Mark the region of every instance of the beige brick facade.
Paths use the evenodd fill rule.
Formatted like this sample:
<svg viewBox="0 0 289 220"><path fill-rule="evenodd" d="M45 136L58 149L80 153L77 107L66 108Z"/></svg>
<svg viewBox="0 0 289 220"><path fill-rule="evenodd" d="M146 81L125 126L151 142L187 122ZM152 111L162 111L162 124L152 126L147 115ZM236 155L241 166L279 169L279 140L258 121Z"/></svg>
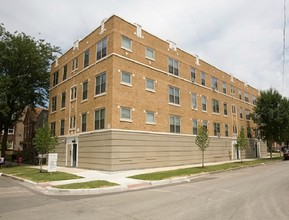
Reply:
<svg viewBox="0 0 289 220"><path fill-rule="evenodd" d="M65 166L75 166L96 169L111 170L132 169L162 166L179 165L200 162L200 154L194 143L193 119L201 126L206 120L209 133L212 139L212 145L208 153L208 161L216 161L232 159L236 157L233 145L241 126L248 130L251 144L244 156L249 157L262 157L266 152L263 145L254 138L254 124L251 119L246 119L246 114L252 113L253 103L258 95L258 90L250 86L200 59L181 50L172 43L164 41L116 16L112 16L98 28L82 40L75 43L73 47L52 64L51 73L50 108L49 121L60 140L57 150L59 154L59 164ZM212 77L217 79L218 88L213 90ZM206 97L206 111L202 110L202 97ZM78 59L77 68L73 69L74 58ZM205 85L202 85L201 75L205 75ZM195 75L193 81L191 73L193 68ZM85 55L89 48L89 60ZM225 103L228 109L226 115L224 107ZM194 93L196 102L191 102ZM66 79L62 79L66 68ZM231 92L232 85L236 93ZM66 93L65 102L62 93ZM236 113L231 112L235 107ZM77 87L74 94L73 87ZM239 99L239 90L242 95ZM216 130L218 124L220 129ZM224 126L228 128L227 133Z"/></svg>

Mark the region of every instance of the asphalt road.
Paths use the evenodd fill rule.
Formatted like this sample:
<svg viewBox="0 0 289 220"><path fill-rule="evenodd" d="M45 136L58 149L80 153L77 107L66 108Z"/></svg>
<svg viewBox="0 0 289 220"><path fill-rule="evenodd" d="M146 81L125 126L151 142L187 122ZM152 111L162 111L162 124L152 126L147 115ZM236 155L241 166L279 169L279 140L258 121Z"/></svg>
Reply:
<svg viewBox="0 0 289 220"><path fill-rule="evenodd" d="M72 196L53 196L45 195L26 187L20 183L5 177L0 177L0 219L19 219L23 220L30 219L59 219L63 220L70 219L98 219L121 220L156 219L160 220L165 219L220 219L224 220L229 219L271 219L289 219L289 161L283 161L272 164L226 172L204 175L191 180L191 182L122 193L106 195Z"/></svg>

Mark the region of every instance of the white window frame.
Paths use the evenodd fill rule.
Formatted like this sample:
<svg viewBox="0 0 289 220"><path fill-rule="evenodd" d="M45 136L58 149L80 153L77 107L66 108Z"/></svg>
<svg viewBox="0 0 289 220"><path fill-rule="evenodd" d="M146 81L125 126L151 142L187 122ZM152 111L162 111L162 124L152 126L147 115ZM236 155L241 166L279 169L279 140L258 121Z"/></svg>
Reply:
<svg viewBox="0 0 289 220"><path fill-rule="evenodd" d="M121 80L121 84L124 85L128 86L132 86L132 73L127 72L125 71L121 71L121 77L120 75ZM123 76L128 76L129 82L125 81L124 80Z"/></svg>
<svg viewBox="0 0 289 220"><path fill-rule="evenodd" d="M145 58L155 61L155 53L154 49L150 48L147 47L145 50Z"/></svg>
<svg viewBox="0 0 289 220"><path fill-rule="evenodd" d="M122 36L121 39L121 48L129 51L132 51L132 40L129 38L125 36ZM126 45L127 44L129 45Z"/></svg>
<svg viewBox="0 0 289 220"><path fill-rule="evenodd" d="M131 122L132 122L132 109L128 107L120 107L120 121ZM123 113L124 109L125 111L129 111L129 117L123 117Z"/></svg>
<svg viewBox="0 0 289 220"><path fill-rule="evenodd" d="M169 87L169 104L171 104L180 106L180 89L176 87L170 86ZM173 98L172 103L170 97L172 96ZM170 92L172 88L173 94L170 93Z"/></svg>
<svg viewBox="0 0 289 220"><path fill-rule="evenodd" d="M193 135L197 135L198 131L198 120L196 119L192 119L192 133Z"/></svg>
<svg viewBox="0 0 289 220"><path fill-rule="evenodd" d="M72 88L71 86L70 93L70 101L73 101L77 99L77 86L73 86Z"/></svg>
<svg viewBox="0 0 289 220"><path fill-rule="evenodd" d="M197 110L197 106L198 108L197 103L197 94L195 93L191 93L191 97L192 109Z"/></svg>
<svg viewBox="0 0 289 220"><path fill-rule="evenodd" d="M202 96L202 110L203 112L207 112L207 97L206 96ZM204 110L204 106L205 104L205 108ZM204 101L205 101L205 102L204 103Z"/></svg>
<svg viewBox="0 0 289 220"><path fill-rule="evenodd" d="M146 111L146 124L156 124L155 119L155 112L151 111ZM147 116L151 115L153 119L152 121L148 120L150 118Z"/></svg>
<svg viewBox="0 0 289 220"><path fill-rule="evenodd" d="M146 83L146 90L155 92L155 80L148 78L145 79ZM148 86L148 82L152 82L153 88L149 88Z"/></svg>

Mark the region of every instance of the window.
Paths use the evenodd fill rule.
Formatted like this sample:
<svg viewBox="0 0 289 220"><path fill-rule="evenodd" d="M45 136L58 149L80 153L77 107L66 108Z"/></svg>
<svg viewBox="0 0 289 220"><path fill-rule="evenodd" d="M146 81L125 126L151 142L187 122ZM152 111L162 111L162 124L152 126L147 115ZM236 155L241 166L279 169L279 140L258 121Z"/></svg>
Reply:
<svg viewBox="0 0 289 220"><path fill-rule="evenodd" d="M76 99L77 95L77 87L75 86L71 88L71 94L70 99L71 97L71 101Z"/></svg>
<svg viewBox="0 0 289 220"><path fill-rule="evenodd" d="M214 136L220 136L220 124L218 123L213 123L214 129Z"/></svg>
<svg viewBox="0 0 289 220"><path fill-rule="evenodd" d="M77 117L73 116L71 117L70 118L70 129L75 129L76 125L76 118Z"/></svg>
<svg viewBox="0 0 289 220"><path fill-rule="evenodd" d="M196 78L195 72L195 68L191 68L191 81L194 82L195 82Z"/></svg>
<svg viewBox="0 0 289 220"><path fill-rule="evenodd" d="M202 111L207 111L207 97L203 96L202 97Z"/></svg>
<svg viewBox="0 0 289 220"><path fill-rule="evenodd" d="M122 36L121 47L123 48L131 51L132 49L132 40L124 36Z"/></svg>
<svg viewBox="0 0 289 220"><path fill-rule="evenodd" d="M64 135L65 131L65 121L63 118L60 123L60 135Z"/></svg>
<svg viewBox="0 0 289 220"><path fill-rule="evenodd" d="M250 120L250 112L247 108L246 111L246 120Z"/></svg>
<svg viewBox="0 0 289 220"><path fill-rule="evenodd" d="M121 83L127 85L132 85L132 74L124 71L122 71L121 74Z"/></svg>
<svg viewBox="0 0 289 220"><path fill-rule="evenodd" d="M243 91L239 90L238 89L239 99L242 100L242 92Z"/></svg>
<svg viewBox="0 0 289 220"><path fill-rule="evenodd" d="M198 128L198 124L197 119L193 119L192 122L192 133L195 135L197 135Z"/></svg>
<svg viewBox="0 0 289 220"><path fill-rule="evenodd" d="M249 102L249 97L247 92L244 93L244 98L246 102Z"/></svg>
<svg viewBox="0 0 289 220"><path fill-rule="evenodd" d="M102 73L96 76L96 80L95 95L99 95L106 92L106 73L104 73L106 72Z"/></svg>
<svg viewBox="0 0 289 220"><path fill-rule="evenodd" d="M235 88L232 84L231 87L231 94L235 95Z"/></svg>
<svg viewBox="0 0 289 220"><path fill-rule="evenodd" d="M179 75L178 65L178 61L174 59L170 58L168 60L168 65L169 73L170 73L177 76Z"/></svg>
<svg viewBox="0 0 289 220"><path fill-rule="evenodd" d="M84 53L84 67L85 69L88 65L89 67L89 49L87 49Z"/></svg>
<svg viewBox="0 0 289 220"><path fill-rule="evenodd" d="M228 125L226 123L224 126L225 132L225 136L228 137L229 135L229 134L228 131L229 133L228 129Z"/></svg>
<svg viewBox="0 0 289 220"><path fill-rule="evenodd" d="M255 96L252 96L252 104L255 105L256 105L256 103L257 101Z"/></svg>
<svg viewBox="0 0 289 220"><path fill-rule="evenodd" d="M56 123L55 122L51 122L50 126L51 124L51 134L55 135L56 134L55 131L56 127Z"/></svg>
<svg viewBox="0 0 289 220"><path fill-rule="evenodd" d="M154 60L155 60L155 54L154 50L150 48L146 48L146 58L148 58Z"/></svg>
<svg viewBox="0 0 289 220"><path fill-rule="evenodd" d="M192 107L193 109L197 109L197 94L196 93L192 93Z"/></svg>
<svg viewBox="0 0 289 220"><path fill-rule="evenodd" d="M252 138L252 131L250 127L247 127L247 138Z"/></svg>
<svg viewBox="0 0 289 220"><path fill-rule="evenodd" d="M98 60L106 56L107 54L107 38L105 38L101 40L97 43L97 60Z"/></svg>
<svg viewBox="0 0 289 220"><path fill-rule="evenodd" d="M146 123L153 124L155 124L155 113L150 111L146 111Z"/></svg>
<svg viewBox="0 0 289 220"><path fill-rule="evenodd" d="M180 104L180 92L178 88L173 87L169 87L169 103Z"/></svg>
<svg viewBox="0 0 289 220"><path fill-rule="evenodd" d="M72 71L76 70L78 67L78 57L77 57L73 59L72 62Z"/></svg>
<svg viewBox="0 0 289 220"><path fill-rule="evenodd" d="M227 92L227 86L226 82L222 82L222 90L225 95Z"/></svg>
<svg viewBox="0 0 289 220"><path fill-rule="evenodd" d="M13 135L14 133L14 128L15 127L11 126L8 128L8 135Z"/></svg>
<svg viewBox="0 0 289 220"><path fill-rule="evenodd" d="M7 150L12 150L14 145L14 144L13 140L7 140Z"/></svg>
<svg viewBox="0 0 289 220"><path fill-rule="evenodd" d="M236 106L234 105L232 105L232 114L236 115Z"/></svg>
<svg viewBox="0 0 289 220"><path fill-rule="evenodd" d="M155 81L151 79L148 79L147 77L146 82L146 89L151 91L155 91Z"/></svg>
<svg viewBox="0 0 289 220"><path fill-rule="evenodd" d="M124 121L132 121L132 109L130 108L125 107L121 107L120 115L120 119Z"/></svg>
<svg viewBox="0 0 289 220"><path fill-rule="evenodd" d="M224 115L228 116L226 115L228 115L227 104L228 103L224 103L223 105L224 111Z"/></svg>
<svg viewBox="0 0 289 220"><path fill-rule="evenodd" d="M63 81L67 79L67 66L66 64L63 68Z"/></svg>
<svg viewBox="0 0 289 220"><path fill-rule="evenodd" d="M95 130L97 130L104 129L105 127L105 109L99 109L101 110L96 110L95 113L95 127L94 125Z"/></svg>
<svg viewBox="0 0 289 220"><path fill-rule="evenodd" d="M57 111L56 110L57 105L56 107L57 104L57 98L55 95L53 98L52 96L51 103L51 111L53 112Z"/></svg>
<svg viewBox="0 0 289 220"><path fill-rule="evenodd" d="M215 99L212 100L213 112L215 113L219 113L219 101Z"/></svg>
<svg viewBox="0 0 289 220"><path fill-rule="evenodd" d="M66 104L66 92L63 92L61 95L61 108L65 108Z"/></svg>
<svg viewBox="0 0 289 220"><path fill-rule="evenodd" d="M56 86L58 83L58 71L56 71L53 75L53 82L52 86Z"/></svg>
<svg viewBox="0 0 289 220"><path fill-rule="evenodd" d="M86 82L83 82L82 87L82 100L86 100L88 95L88 81L84 81Z"/></svg>
<svg viewBox="0 0 289 220"><path fill-rule="evenodd" d="M180 133L180 117L174 116L170 116L170 132L173 133Z"/></svg>
<svg viewBox="0 0 289 220"><path fill-rule="evenodd" d="M207 131L208 127L208 121L207 120L203 120L202 124L203 128L205 128Z"/></svg>
<svg viewBox="0 0 289 220"><path fill-rule="evenodd" d="M232 128L233 134L237 134L238 130L237 132L237 128L236 123L235 125L234 123Z"/></svg>
<svg viewBox="0 0 289 220"><path fill-rule="evenodd" d="M206 74L203 72L201 72L201 85L206 86Z"/></svg>
<svg viewBox="0 0 289 220"><path fill-rule="evenodd" d="M81 127L81 131L84 132L86 131L87 119L87 113L83 113L81 119L82 126Z"/></svg>
<svg viewBox="0 0 289 220"><path fill-rule="evenodd" d="M243 118L243 110L240 106L240 111L239 109L240 113L239 111L240 117L241 118Z"/></svg>
<svg viewBox="0 0 289 220"><path fill-rule="evenodd" d="M213 77L211 79L211 85L213 90L218 90L218 85L217 78Z"/></svg>

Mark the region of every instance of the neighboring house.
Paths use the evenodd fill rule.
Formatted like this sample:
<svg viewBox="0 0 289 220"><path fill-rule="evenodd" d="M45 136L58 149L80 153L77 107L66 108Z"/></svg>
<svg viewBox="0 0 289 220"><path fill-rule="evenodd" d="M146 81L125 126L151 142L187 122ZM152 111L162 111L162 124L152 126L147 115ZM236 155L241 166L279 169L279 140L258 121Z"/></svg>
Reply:
<svg viewBox="0 0 289 220"><path fill-rule="evenodd" d="M204 126L208 128L211 141L205 157L206 162L221 161L239 158L240 152L235 149L236 139L241 127L245 128L250 145L248 149L243 152L242 158L262 157L266 155L266 145L258 140L255 134L256 126L250 118L259 91L231 75L224 72L202 60L198 56L192 55L178 48L175 43L163 40L143 30L139 24L131 24L116 16L103 21L99 27L83 39L76 41L71 49L66 52L51 65L51 78L49 121L52 130L59 138L56 148L58 155L58 165L105 170L119 170L192 164L201 162L201 153L195 143L198 126Z"/></svg>
<svg viewBox="0 0 289 220"><path fill-rule="evenodd" d="M31 109L33 108L28 108L24 120L24 137L22 145L23 145L24 156L26 161L33 163L35 163L36 156L37 156L33 142L34 136L35 138L36 129L43 126L46 122L47 124L48 114L48 109L38 108Z"/></svg>

